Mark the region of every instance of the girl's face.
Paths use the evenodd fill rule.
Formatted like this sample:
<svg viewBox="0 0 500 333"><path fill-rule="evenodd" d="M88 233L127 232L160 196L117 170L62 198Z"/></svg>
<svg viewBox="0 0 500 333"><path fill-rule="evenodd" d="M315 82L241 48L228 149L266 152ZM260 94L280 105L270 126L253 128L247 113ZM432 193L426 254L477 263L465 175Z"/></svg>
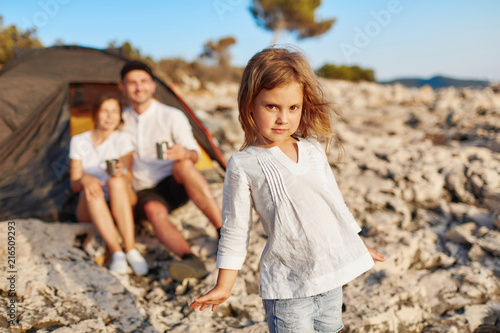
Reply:
<svg viewBox="0 0 500 333"><path fill-rule="evenodd" d="M295 133L300 123L302 111L303 99L303 95L302 86L295 81L291 83L271 89L264 89L256 96L251 111L255 123L260 133L268 142L256 142L257 145L270 145L275 146L285 142Z"/></svg>
<svg viewBox="0 0 500 333"><path fill-rule="evenodd" d="M108 99L102 103L100 108L97 114L96 121L96 128L102 130L106 130L111 131L116 129L120 123L121 119L121 115L120 106L117 100L113 99Z"/></svg>

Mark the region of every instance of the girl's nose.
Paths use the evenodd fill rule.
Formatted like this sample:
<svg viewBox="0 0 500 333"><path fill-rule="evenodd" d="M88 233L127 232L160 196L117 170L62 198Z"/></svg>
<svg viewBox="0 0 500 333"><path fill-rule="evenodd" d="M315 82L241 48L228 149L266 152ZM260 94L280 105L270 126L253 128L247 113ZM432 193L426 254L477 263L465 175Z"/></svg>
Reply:
<svg viewBox="0 0 500 333"><path fill-rule="evenodd" d="M287 122L287 116L285 112L281 112L278 114L277 123L282 124L286 124Z"/></svg>

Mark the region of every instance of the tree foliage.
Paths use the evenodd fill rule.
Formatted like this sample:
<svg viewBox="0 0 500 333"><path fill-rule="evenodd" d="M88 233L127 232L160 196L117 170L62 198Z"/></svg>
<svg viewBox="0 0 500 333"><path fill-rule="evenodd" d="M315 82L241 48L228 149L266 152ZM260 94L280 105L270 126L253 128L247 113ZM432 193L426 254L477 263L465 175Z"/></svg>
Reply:
<svg viewBox="0 0 500 333"><path fill-rule="evenodd" d="M373 70L369 69L363 69L358 66L349 66L341 65L343 66L338 66L331 64L326 64L317 70L317 74L318 76L330 79L335 79L351 81L366 81L375 82L375 75Z"/></svg>
<svg viewBox="0 0 500 333"><path fill-rule="evenodd" d="M230 35L226 37L222 38L217 42L209 41L203 45L203 51L200 57L203 58L208 58L216 60L219 66L219 67L226 68L230 67L231 57L229 49L232 45L236 43L236 39Z"/></svg>
<svg viewBox="0 0 500 333"><path fill-rule="evenodd" d="M297 33L297 39L303 39L318 36L326 32L332 27L336 20L332 18L328 19L320 20L316 17L315 11L321 4L321 0L253 0L250 9L259 26L274 32L272 45L276 43L279 36L280 32L284 30Z"/></svg>
<svg viewBox="0 0 500 333"><path fill-rule="evenodd" d="M121 46L117 44L119 43L115 40L108 42L108 48L117 48L121 50L123 56L127 57L128 59L135 60L139 60L144 62L151 66L155 63L153 59L150 56L142 55L140 50L132 45L130 41L124 41Z"/></svg>
<svg viewBox="0 0 500 333"><path fill-rule="evenodd" d="M197 61L194 61L190 63L183 59L161 59L156 66L156 72L160 78L169 84L175 84L184 85L186 82L186 78L194 78L200 81L201 87L202 88L206 87L206 83L211 82L232 82L236 83L240 82L243 70L242 68L232 67L225 68L217 66L207 66L201 62Z"/></svg>
<svg viewBox="0 0 500 333"><path fill-rule="evenodd" d="M13 25L5 27L3 23L3 18L4 17L0 16L0 64L4 64L14 58L16 48L42 48L43 46L39 40L36 35L36 29L22 30Z"/></svg>

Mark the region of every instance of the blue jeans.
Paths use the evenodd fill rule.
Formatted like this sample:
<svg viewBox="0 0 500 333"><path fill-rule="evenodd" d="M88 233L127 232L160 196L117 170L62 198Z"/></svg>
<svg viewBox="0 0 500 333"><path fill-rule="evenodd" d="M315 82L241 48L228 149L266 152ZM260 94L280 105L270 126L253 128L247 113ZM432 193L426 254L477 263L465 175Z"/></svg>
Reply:
<svg viewBox="0 0 500 333"><path fill-rule="evenodd" d="M299 333L314 332L338 332L343 328L342 317L342 286L324 293L309 297L288 299L264 299L263 302L270 333L288 333L295 332Z"/></svg>

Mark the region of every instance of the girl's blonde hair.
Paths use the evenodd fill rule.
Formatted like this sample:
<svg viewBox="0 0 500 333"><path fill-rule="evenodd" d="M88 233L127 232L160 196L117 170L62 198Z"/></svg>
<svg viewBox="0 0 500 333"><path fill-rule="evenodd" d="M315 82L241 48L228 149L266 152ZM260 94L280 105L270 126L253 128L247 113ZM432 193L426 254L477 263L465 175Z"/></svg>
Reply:
<svg viewBox="0 0 500 333"><path fill-rule="evenodd" d="M240 150L242 150L260 140L265 141L258 129L251 114L254 101L258 94L264 89L271 89L285 85L295 81L301 85L303 90L303 104L301 120L295 135L304 138L312 137L318 140L326 139L326 151L334 140L339 146L338 161L344 160L344 149L338 138L333 132L331 125L333 112L339 114L331 102L327 101L324 93L314 72L302 52L296 49L270 47L259 52L251 58L244 70L238 95L239 119L245 134L245 140Z"/></svg>

